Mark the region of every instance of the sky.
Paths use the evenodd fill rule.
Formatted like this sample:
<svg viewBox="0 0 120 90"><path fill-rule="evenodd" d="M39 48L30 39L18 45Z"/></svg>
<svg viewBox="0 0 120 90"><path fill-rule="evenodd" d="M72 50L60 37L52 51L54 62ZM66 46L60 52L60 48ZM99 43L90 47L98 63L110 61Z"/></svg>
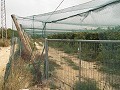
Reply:
<svg viewBox="0 0 120 90"><path fill-rule="evenodd" d="M23 16L21 17L27 16L41 14L48 12L54 11L58 5L59 5L62 0L6 0L6 6L7 22L7 28L11 28L12 27L12 23L11 14L14 14L18 16ZM58 10L61 9L76 5L91 1L92 0L64 0L64 1L58 9Z"/></svg>

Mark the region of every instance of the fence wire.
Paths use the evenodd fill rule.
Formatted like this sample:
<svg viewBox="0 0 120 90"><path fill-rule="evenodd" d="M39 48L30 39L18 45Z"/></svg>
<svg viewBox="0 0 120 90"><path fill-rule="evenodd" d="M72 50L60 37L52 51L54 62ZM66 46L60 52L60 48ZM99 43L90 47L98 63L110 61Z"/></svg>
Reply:
<svg viewBox="0 0 120 90"><path fill-rule="evenodd" d="M24 88L32 88L29 86L33 86L34 87L35 85L39 85L45 78L45 70L44 61L44 57L42 56L44 51L42 52L39 52L44 48L36 48L40 45L35 45L35 48L33 44L34 43L36 42L34 41L31 46L34 47L33 52L34 53L38 53L39 55L39 53L42 55L40 56L34 60L35 67L37 68L37 72L35 69L32 62L31 63L30 58L32 57L28 56L27 52L24 52L24 47L20 39L16 37L15 37L11 39L11 48L10 53L11 53L8 64L7 64L5 73L4 80L3 90L10 90L8 89L14 90L18 90Z"/></svg>
<svg viewBox="0 0 120 90"><path fill-rule="evenodd" d="M120 88L120 55L119 57L120 51L120 41L98 40L100 41L94 40L95 41L89 40L77 40L79 41L71 40L53 40L48 39L48 45L49 49L48 50L49 72L50 88L54 90L58 89L61 90L119 90Z"/></svg>

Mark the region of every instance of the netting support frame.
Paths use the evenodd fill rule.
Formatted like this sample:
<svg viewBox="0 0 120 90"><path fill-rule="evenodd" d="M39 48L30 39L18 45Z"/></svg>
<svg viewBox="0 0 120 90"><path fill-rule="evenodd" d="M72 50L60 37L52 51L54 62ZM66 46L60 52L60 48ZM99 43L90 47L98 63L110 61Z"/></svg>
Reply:
<svg viewBox="0 0 120 90"><path fill-rule="evenodd" d="M81 56L82 50L81 52L82 49L81 48L82 46L80 41L78 51L79 56L78 54L79 60L79 82L81 82L81 58L82 60Z"/></svg>
<svg viewBox="0 0 120 90"><path fill-rule="evenodd" d="M47 23L45 23L47 22L43 23L43 28L42 33L42 37L45 38L47 37L46 32L46 27Z"/></svg>
<svg viewBox="0 0 120 90"><path fill-rule="evenodd" d="M49 72L48 74L49 69L49 65L48 56L48 41L46 37L45 40L45 64L44 62L45 66L45 73L44 71L45 75L45 79L48 80L49 76Z"/></svg>

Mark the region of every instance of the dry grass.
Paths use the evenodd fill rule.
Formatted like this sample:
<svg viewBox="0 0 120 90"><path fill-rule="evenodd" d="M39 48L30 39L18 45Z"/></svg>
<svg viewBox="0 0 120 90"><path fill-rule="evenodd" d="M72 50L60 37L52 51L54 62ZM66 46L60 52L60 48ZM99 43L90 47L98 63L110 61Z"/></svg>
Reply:
<svg viewBox="0 0 120 90"><path fill-rule="evenodd" d="M5 90L7 89L8 90L16 90L28 88L32 83L33 76L31 74L29 70L27 70L27 65L24 61L24 59L23 61L20 57L19 59L14 61L13 63L12 61L12 65L10 75L9 74L8 80L5 86Z"/></svg>
<svg viewBox="0 0 120 90"><path fill-rule="evenodd" d="M0 78L0 90L2 90L3 82L3 78L1 76Z"/></svg>
<svg viewBox="0 0 120 90"><path fill-rule="evenodd" d="M0 47L8 47L10 44L10 40L6 39L4 40L0 39Z"/></svg>

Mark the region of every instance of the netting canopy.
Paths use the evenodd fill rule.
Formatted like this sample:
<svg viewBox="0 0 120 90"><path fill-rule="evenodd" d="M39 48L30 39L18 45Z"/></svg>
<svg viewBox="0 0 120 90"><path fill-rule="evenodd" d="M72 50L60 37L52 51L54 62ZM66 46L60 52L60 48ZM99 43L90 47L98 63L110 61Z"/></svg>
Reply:
<svg viewBox="0 0 120 90"><path fill-rule="evenodd" d="M90 28L103 27L108 27L119 26L120 24L120 0L92 0L92 1L82 4L81 4L67 8L60 10L55 11L43 14L29 16L27 17L22 17L16 16L19 23L25 31L31 34L33 32L33 28L35 34L49 34L56 33L73 32L78 32L82 30L88 29L93 30Z"/></svg>

